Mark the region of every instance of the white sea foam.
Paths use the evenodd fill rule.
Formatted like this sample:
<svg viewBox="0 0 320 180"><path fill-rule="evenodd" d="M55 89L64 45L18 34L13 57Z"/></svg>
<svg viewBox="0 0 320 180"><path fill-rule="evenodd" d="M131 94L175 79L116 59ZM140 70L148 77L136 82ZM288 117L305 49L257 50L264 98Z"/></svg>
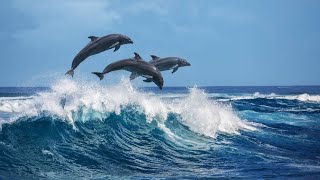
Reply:
<svg viewBox="0 0 320 180"><path fill-rule="evenodd" d="M48 155L53 156L53 153L47 150L41 150L44 155Z"/></svg>
<svg viewBox="0 0 320 180"><path fill-rule="evenodd" d="M207 94L203 91L196 88L192 88L189 95L184 99L176 103L171 106L171 110L176 113L181 115L182 119L182 122L195 132L206 135L207 136L214 137L220 132L229 133L233 133L237 134L239 129L243 129L256 130L247 123L236 116L230 107L224 106L216 102L209 99Z"/></svg>
<svg viewBox="0 0 320 180"><path fill-rule="evenodd" d="M261 94L258 92L255 93L251 95L232 96L229 96L229 99L233 100L237 100L254 99L260 98L271 99L280 99L293 100L297 100L305 102L320 102L320 95L312 95L305 93L297 95L278 95L274 93L268 94Z"/></svg>
<svg viewBox="0 0 320 180"><path fill-rule="evenodd" d="M0 102L4 100L21 100L33 98L31 97L25 96L27 97L22 96L20 97L0 97Z"/></svg>
<svg viewBox="0 0 320 180"><path fill-rule="evenodd" d="M310 95L306 93L298 95L283 96L286 98L284 99L292 100L296 100L308 102L320 102L320 95Z"/></svg>
<svg viewBox="0 0 320 180"><path fill-rule="evenodd" d="M176 99L163 99L155 94L142 92L133 87L128 79L122 80L119 84L112 86L105 86L86 81L79 81L71 80L67 78L63 78L53 85L50 91L39 93L31 98L17 99L2 99L0 102L0 112L11 113L11 118L5 121L13 121L21 117L31 117L45 114L63 119L74 125L74 121L85 121L95 119L104 119L111 113L120 114L122 108L132 104L140 111L146 115L148 123L156 119L159 123L159 126L170 134L169 130L163 126L169 113L174 113L181 117L181 122L190 128L194 132L211 137L216 137L218 133L223 133L238 134L240 129L254 130L255 128L249 123L238 118L231 108L209 99L207 94L196 88L192 88L187 96Z"/></svg>

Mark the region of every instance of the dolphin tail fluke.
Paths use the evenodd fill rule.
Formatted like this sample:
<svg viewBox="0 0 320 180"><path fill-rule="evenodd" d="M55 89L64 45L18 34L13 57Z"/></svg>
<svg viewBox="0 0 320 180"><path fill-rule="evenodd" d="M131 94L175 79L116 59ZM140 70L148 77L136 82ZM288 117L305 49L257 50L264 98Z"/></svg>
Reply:
<svg viewBox="0 0 320 180"><path fill-rule="evenodd" d="M92 72L92 74L94 74L98 76L101 81L104 77L104 74L102 73L96 72Z"/></svg>
<svg viewBox="0 0 320 180"><path fill-rule="evenodd" d="M72 69L70 70L69 71L64 74L67 75L67 74L73 77L74 75L74 71Z"/></svg>

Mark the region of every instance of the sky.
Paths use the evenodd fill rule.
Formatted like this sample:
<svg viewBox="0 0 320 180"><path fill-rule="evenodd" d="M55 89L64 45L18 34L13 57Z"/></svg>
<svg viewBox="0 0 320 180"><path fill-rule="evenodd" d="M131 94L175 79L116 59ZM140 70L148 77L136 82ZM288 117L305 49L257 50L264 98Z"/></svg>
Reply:
<svg viewBox="0 0 320 180"><path fill-rule="evenodd" d="M249 86L272 85L320 85L320 0L176 0L68 0L2 0L0 4L0 86L48 86L55 78L64 76L65 71L69 70L74 56L90 41L87 37L92 35L99 36L115 33L125 34L134 41L134 45L123 45L116 53L110 50L88 58L75 71L75 78L87 78L98 81L90 72L94 71L102 71L109 63L134 56L132 52L138 52L144 60L149 61L151 53L160 57L178 56L188 60L193 66L179 69L174 75L169 72L163 72L166 86ZM102 84L124 76L129 76L129 72L119 71L109 75ZM142 79L138 79L134 81L143 87L144 83L139 84Z"/></svg>

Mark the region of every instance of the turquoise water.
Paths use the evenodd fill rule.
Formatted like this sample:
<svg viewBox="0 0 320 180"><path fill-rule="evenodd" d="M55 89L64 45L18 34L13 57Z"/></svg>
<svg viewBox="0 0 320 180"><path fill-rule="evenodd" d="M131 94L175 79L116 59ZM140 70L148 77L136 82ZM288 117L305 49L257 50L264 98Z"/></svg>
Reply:
<svg viewBox="0 0 320 180"><path fill-rule="evenodd" d="M320 86L275 87L207 87L189 88L179 87L165 88L162 92L155 88L135 88L126 80L112 86L106 86L85 82L62 79L50 88L0 88L0 179L117 179L168 178L177 179L214 178L242 178L246 179L269 178L305 178L316 179L320 177Z"/></svg>

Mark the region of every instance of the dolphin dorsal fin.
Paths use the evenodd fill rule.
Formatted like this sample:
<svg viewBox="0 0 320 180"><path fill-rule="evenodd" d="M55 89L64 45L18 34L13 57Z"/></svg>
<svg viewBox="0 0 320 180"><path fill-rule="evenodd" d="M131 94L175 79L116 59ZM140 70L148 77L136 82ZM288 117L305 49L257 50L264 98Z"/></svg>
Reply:
<svg viewBox="0 0 320 180"><path fill-rule="evenodd" d="M90 41L92 42L99 38L100 37L92 36L87 37L92 40Z"/></svg>
<svg viewBox="0 0 320 180"><path fill-rule="evenodd" d="M134 51L135 57L133 58L137 61L143 61L143 60L139 54L135 52Z"/></svg>
<svg viewBox="0 0 320 180"><path fill-rule="evenodd" d="M150 55L153 61L156 61L160 59L158 56L154 55Z"/></svg>

